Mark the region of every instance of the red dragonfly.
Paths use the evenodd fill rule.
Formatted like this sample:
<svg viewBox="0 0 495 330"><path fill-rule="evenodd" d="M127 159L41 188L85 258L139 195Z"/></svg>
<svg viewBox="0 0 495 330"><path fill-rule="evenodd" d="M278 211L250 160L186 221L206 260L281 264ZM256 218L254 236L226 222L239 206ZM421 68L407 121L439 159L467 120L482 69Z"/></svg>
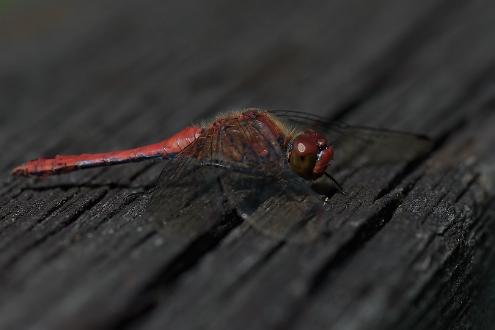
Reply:
<svg viewBox="0 0 495 330"><path fill-rule="evenodd" d="M274 237L295 240L312 240L320 234L320 227L327 217L325 204L321 196L344 190L327 171L328 167L337 170L365 163L375 164L411 161L428 150L430 146L429 140L422 136L406 133L362 127L352 127L345 124L325 121L318 116L295 111L267 111L251 108L243 111L224 114L204 124L187 127L170 137L158 143L126 150L95 154L63 155L32 160L14 168L11 174L21 176L37 175L41 176L59 174L86 168L140 161L153 158L168 159L168 163L162 173L159 184L150 205L150 214L159 224L166 236L173 238L178 232L187 236L214 224L208 223L209 219L217 219L231 210L235 210L240 217L262 232ZM327 180L325 190L317 189L314 182Z"/></svg>

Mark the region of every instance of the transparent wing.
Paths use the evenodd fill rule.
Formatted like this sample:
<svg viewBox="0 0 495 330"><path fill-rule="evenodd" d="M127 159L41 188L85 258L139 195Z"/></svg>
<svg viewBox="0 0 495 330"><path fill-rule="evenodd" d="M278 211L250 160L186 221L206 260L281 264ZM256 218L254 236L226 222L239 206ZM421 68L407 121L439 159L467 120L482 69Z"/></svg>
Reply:
<svg viewBox="0 0 495 330"><path fill-rule="evenodd" d="M276 177L244 172L232 171L222 179L223 190L229 201L234 205L240 217L245 220L254 228L266 235L275 239L299 243L308 243L324 237L326 233L326 224L329 219L329 213L324 203L322 196L314 192L310 187L307 181L290 172L285 172L283 176Z"/></svg>
<svg viewBox="0 0 495 330"><path fill-rule="evenodd" d="M235 210L243 220L247 221L251 226L269 237L297 242L310 242L323 235L326 212L322 197L311 189L308 182L288 170L284 149L265 135L261 134L256 125L240 127L233 125L220 130L215 134L206 134L198 139L173 159L168 160L160 178L159 183L148 208L150 217L156 222L166 239L181 240L195 237L221 224L226 215Z"/></svg>
<svg viewBox="0 0 495 330"><path fill-rule="evenodd" d="M223 172L220 166L205 166L205 164L222 164L217 153L219 143L219 139L214 136L203 134L171 159L167 159L147 210L149 218L156 223L161 234L165 239L171 241L188 242L193 239L213 230L222 224L228 214L234 211L225 201L219 181Z"/></svg>
<svg viewBox="0 0 495 330"><path fill-rule="evenodd" d="M343 167L356 166L361 166L365 164L377 165L389 163L409 162L424 155L431 149L432 145L431 141L426 136L383 129L355 126L351 126L344 123L328 121L316 115L296 111L282 110L269 111L288 124L302 130L310 128L315 130L326 136L330 144L334 146L335 151L335 155L331 165L334 170L338 170Z"/></svg>
<svg viewBox="0 0 495 330"><path fill-rule="evenodd" d="M168 241L188 242L192 239L211 231L225 220L227 214L233 211L225 203L218 180L222 173L215 168L201 166L198 162L193 159L181 158L167 161L158 182L147 210L148 216L157 226L162 236Z"/></svg>

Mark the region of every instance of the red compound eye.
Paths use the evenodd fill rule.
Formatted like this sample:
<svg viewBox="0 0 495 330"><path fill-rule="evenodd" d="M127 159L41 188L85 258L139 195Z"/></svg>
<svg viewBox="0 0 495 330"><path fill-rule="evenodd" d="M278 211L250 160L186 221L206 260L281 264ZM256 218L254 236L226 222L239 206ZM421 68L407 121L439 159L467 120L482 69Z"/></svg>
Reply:
<svg viewBox="0 0 495 330"><path fill-rule="evenodd" d="M300 176L306 179L316 179L324 173L333 155L333 148L327 144L326 139L318 133L310 130L311 131L306 131L298 135L293 139L288 151L288 159L290 167Z"/></svg>

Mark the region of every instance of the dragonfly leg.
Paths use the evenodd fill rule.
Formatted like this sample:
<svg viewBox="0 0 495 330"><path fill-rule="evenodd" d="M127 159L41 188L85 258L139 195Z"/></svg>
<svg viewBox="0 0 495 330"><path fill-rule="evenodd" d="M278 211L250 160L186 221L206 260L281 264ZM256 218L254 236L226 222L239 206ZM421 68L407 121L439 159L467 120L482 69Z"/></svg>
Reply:
<svg viewBox="0 0 495 330"><path fill-rule="evenodd" d="M327 176L336 186L338 190L342 195L346 195L346 194L343 188L339 182L332 176L326 172L324 172L325 176Z"/></svg>

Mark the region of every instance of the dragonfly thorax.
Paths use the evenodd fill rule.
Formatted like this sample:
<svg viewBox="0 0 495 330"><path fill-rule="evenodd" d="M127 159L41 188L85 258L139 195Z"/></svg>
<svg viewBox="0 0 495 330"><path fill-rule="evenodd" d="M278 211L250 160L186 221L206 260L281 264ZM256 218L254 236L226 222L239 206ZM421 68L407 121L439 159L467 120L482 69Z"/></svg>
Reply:
<svg viewBox="0 0 495 330"><path fill-rule="evenodd" d="M332 146L328 145L326 138L317 132L312 130L308 130L295 136L289 144L287 150L287 157L289 165L293 171L302 177L309 180L313 180L323 175L333 155L333 150Z"/></svg>

